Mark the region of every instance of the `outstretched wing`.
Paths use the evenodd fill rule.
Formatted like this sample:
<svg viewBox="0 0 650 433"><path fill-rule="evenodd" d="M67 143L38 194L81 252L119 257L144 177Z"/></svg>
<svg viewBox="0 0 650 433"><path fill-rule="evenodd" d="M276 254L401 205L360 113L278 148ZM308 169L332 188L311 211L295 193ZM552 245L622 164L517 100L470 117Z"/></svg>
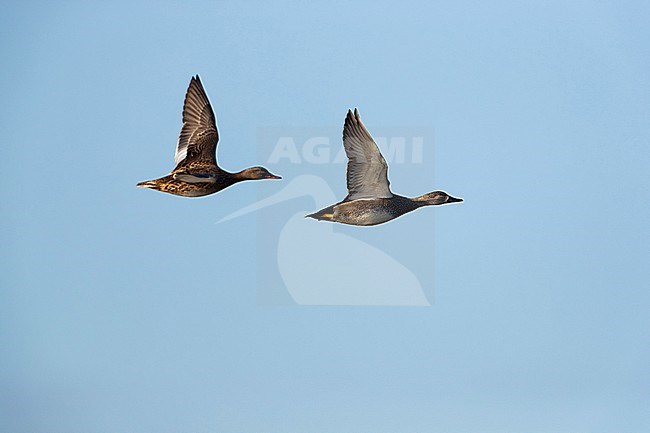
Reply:
<svg viewBox="0 0 650 433"><path fill-rule="evenodd" d="M178 168L181 163L199 160L216 165L216 148L219 137L214 113L198 75L191 79L185 98L183 110L183 124L178 141L175 156L175 162Z"/></svg>
<svg viewBox="0 0 650 433"><path fill-rule="evenodd" d="M361 121L358 111L355 107L354 113L348 110L343 131L343 143L348 158L347 175L347 182L348 194L346 201L358 199L373 198L389 198L393 196L389 188L387 173L388 168L385 161L372 137Z"/></svg>

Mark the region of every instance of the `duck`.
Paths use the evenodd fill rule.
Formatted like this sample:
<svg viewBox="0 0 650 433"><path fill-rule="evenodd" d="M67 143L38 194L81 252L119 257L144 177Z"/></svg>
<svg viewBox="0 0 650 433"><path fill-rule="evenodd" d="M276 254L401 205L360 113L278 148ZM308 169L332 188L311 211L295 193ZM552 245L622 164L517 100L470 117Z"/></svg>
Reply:
<svg viewBox="0 0 650 433"><path fill-rule="evenodd" d="M247 168L238 172L232 173L219 167L216 157L216 150L219 139L219 134L215 115L199 76L197 75L191 78L185 97L182 116L183 124L178 140L174 160L176 165L169 175L157 179L144 181L137 184L138 187L148 188L183 197L200 197L216 193L239 182L248 180L281 179L281 177L270 173L266 168L260 166Z"/></svg>
<svg viewBox="0 0 650 433"><path fill-rule="evenodd" d="M463 201L463 199L454 197L443 191L435 191L413 198L406 197L391 193L389 185L388 174L388 166L375 141L361 120L358 109L354 108L354 112L348 110L343 129L343 145L348 159L347 170L347 184L348 194L344 200L306 216L320 221L326 221L358 226L373 226L387 222L425 206L449 204Z"/></svg>

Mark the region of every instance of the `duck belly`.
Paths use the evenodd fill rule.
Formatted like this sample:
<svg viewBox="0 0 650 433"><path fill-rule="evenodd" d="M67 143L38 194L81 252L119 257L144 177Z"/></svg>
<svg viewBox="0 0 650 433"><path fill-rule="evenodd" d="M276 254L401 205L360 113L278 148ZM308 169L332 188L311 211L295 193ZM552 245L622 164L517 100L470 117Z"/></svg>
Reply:
<svg viewBox="0 0 650 433"><path fill-rule="evenodd" d="M200 190L194 189L195 190L189 189L186 190L180 189L176 191L178 192L170 192L173 194L181 196L193 198L206 196L211 194L215 192L213 191Z"/></svg>
<svg viewBox="0 0 650 433"><path fill-rule="evenodd" d="M165 176L165 177L149 181L141 182L136 186L154 189L166 193L179 196L188 197L200 197L209 195L222 189L214 183L189 183L177 180L170 176Z"/></svg>
<svg viewBox="0 0 650 433"><path fill-rule="evenodd" d="M374 206L369 203L359 203L359 201L353 201L355 202L343 203L334 207L334 212L332 217L332 221L353 225L364 226L370 226L384 223L393 219L400 215L389 208L382 206Z"/></svg>

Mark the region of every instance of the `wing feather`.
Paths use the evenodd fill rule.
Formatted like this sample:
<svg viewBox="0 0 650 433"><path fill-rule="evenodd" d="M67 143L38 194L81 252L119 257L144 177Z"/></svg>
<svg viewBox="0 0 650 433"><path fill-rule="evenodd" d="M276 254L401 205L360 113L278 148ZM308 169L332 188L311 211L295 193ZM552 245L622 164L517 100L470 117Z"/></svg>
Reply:
<svg viewBox="0 0 650 433"><path fill-rule="evenodd" d="M355 107L354 113L348 110L343 131L343 143L348 158L347 175L348 200L372 198L389 198L393 196L390 190L387 174L388 168L386 162L372 137L361 121L358 111Z"/></svg>
<svg viewBox="0 0 650 433"><path fill-rule="evenodd" d="M215 115L198 75L191 79L185 98L183 110L183 124L178 141L175 156L175 163L179 166L193 160L201 160L216 165L216 149L219 138Z"/></svg>

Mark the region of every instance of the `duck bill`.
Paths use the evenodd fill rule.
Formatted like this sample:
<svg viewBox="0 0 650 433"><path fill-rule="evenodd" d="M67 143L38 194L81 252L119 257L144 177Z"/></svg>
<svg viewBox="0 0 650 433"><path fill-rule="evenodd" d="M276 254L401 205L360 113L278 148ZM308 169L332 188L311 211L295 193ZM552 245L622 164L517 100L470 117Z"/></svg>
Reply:
<svg viewBox="0 0 650 433"><path fill-rule="evenodd" d="M452 197L450 196L447 202L447 203L462 202L463 202L463 200L462 198L458 198Z"/></svg>
<svg viewBox="0 0 650 433"><path fill-rule="evenodd" d="M282 179L282 177L280 176L275 175L271 174L268 174L266 177L266 179Z"/></svg>

